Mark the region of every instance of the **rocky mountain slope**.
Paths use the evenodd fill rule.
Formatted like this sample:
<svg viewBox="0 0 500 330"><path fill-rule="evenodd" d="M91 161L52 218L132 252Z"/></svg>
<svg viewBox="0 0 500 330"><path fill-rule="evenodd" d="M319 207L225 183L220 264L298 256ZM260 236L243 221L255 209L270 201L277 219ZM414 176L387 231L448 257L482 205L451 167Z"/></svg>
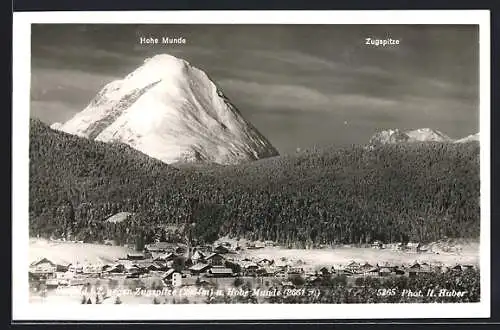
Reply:
<svg viewBox="0 0 500 330"><path fill-rule="evenodd" d="M222 164L234 164L278 155L271 143L246 120L206 73L184 60L164 54L147 59L144 64L121 80L111 82L102 89L87 107L65 123L54 123L50 128L98 141L124 143L148 155L166 163L187 162L212 162Z"/></svg>

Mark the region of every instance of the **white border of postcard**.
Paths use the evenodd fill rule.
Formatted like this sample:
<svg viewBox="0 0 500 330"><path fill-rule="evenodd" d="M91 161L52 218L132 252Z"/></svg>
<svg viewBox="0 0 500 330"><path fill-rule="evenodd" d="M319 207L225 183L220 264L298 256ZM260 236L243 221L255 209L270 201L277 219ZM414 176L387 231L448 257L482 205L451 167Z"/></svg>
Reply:
<svg viewBox="0 0 500 330"><path fill-rule="evenodd" d="M447 318L469 318L490 317L490 13L486 10L426 10L422 11L237 11L230 12L212 11L104 12L28 12L14 13L13 22L13 173L12 191L13 203L12 233L13 237L12 312L13 320L156 320L241 320L320 319ZM203 305L199 304L179 305L58 305L28 304L28 231L29 135L31 44L31 23L97 23L132 24L373 24L476 24L480 26L480 165L481 181L480 278L481 301L477 303L425 304L300 304L294 305L272 304L250 305L245 304Z"/></svg>

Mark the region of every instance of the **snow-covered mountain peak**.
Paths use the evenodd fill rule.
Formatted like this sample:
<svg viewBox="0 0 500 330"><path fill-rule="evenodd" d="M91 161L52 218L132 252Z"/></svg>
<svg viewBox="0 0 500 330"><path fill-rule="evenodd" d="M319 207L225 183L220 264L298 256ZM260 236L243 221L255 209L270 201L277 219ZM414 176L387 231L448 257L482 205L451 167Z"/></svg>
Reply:
<svg viewBox="0 0 500 330"><path fill-rule="evenodd" d="M389 129L378 132L371 137L369 144L372 145L389 144L398 143L429 142L450 142L453 140L451 138L439 131L428 128L419 128L421 129L410 130L403 132L398 129Z"/></svg>
<svg viewBox="0 0 500 330"><path fill-rule="evenodd" d="M387 130L381 131L376 133L370 140L370 145L388 144L404 142L408 142L409 136L398 129L389 129Z"/></svg>
<svg viewBox="0 0 500 330"><path fill-rule="evenodd" d="M148 59L138 68L120 80L113 81L104 87L86 108L58 128L65 132L105 142L121 142L167 163L183 161L203 161L230 164L278 155L275 148L250 123L246 121L212 80L201 70L186 61L170 55L162 54Z"/></svg>
<svg viewBox="0 0 500 330"><path fill-rule="evenodd" d="M437 130L435 130L428 128L422 128L414 130L405 132L410 138L410 140L417 142L431 141L438 142L444 142L451 141L452 139L443 133Z"/></svg>
<svg viewBox="0 0 500 330"><path fill-rule="evenodd" d="M137 85L151 83L149 82L165 79L172 81L181 80L188 76L187 72L192 66L186 61L167 54L162 54L149 58L147 58L142 65L124 78L125 81L130 81Z"/></svg>

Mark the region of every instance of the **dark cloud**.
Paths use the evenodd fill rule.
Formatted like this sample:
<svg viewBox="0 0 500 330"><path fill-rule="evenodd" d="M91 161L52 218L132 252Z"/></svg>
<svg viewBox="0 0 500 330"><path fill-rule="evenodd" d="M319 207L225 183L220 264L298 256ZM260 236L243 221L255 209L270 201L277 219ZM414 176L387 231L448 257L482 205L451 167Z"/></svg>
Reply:
<svg viewBox="0 0 500 330"><path fill-rule="evenodd" d="M453 137L462 137L478 131L478 30L477 26L375 25L106 25L32 25L32 115L48 122L63 121L84 108L98 91L108 82L123 77L140 65L146 58L162 52L183 58L205 71L221 86L225 93L245 116L282 152L292 152L297 146L307 147L319 144L341 145L366 142L377 129L430 127L441 130ZM138 43L139 37L186 37L187 45L165 46L145 46ZM400 45L384 48L364 45L367 37L400 39Z"/></svg>

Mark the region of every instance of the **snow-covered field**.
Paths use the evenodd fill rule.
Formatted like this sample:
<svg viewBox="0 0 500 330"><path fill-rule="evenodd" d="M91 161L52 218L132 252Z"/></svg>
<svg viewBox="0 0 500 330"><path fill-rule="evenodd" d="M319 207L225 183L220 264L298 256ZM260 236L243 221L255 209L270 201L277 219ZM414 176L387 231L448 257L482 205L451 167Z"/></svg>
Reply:
<svg viewBox="0 0 500 330"><path fill-rule="evenodd" d="M56 262L67 262L72 263L78 261L81 263L87 261L91 263L95 263L100 261L105 262L113 262L119 258L126 257L126 254L132 250L130 249L118 246L112 246L97 244L51 241L43 239L30 239L29 248L29 262L45 257Z"/></svg>
<svg viewBox="0 0 500 330"><path fill-rule="evenodd" d="M430 253L414 253L384 249L345 247L318 249L288 249L280 247L269 247L253 250L245 250L240 253L241 257L258 258L265 258L277 260L284 257L288 260L302 260L306 265L315 266L346 264L353 260L359 262L368 262L374 264L388 262L397 264L410 263L414 261L437 263L442 263L446 265L454 265L458 263L479 264L479 243L474 243L461 244L461 252L451 253L440 252L440 254ZM31 239L29 249L30 262L45 257L57 261L73 262L77 261L82 262L86 261L91 262L113 262L117 259L125 256L131 250L124 247L95 244L64 242L57 242L38 239Z"/></svg>

